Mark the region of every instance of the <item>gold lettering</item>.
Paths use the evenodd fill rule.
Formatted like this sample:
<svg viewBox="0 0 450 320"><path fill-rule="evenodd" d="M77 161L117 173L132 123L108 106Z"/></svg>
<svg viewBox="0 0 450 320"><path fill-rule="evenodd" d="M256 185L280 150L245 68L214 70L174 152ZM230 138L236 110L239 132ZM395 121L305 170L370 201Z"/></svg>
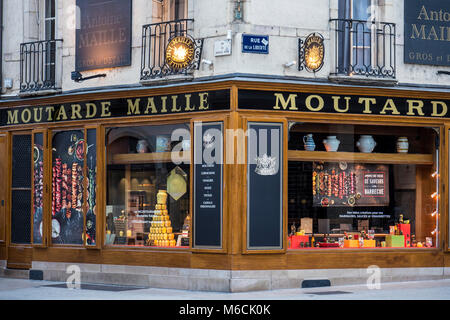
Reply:
<svg viewBox="0 0 450 320"><path fill-rule="evenodd" d="M414 110L418 111L417 112L417 115L421 116L425 115L424 114L422 109L424 104L423 101L419 100L407 100L408 106L408 111L407 115L415 115Z"/></svg>
<svg viewBox="0 0 450 320"><path fill-rule="evenodd" d="M170 111L175 112L179 112L181 111L181 107L177 107L177 101L178 95L174 95L173 97L172 95L172 110Z"/></svg>
<svg viewBox="0 0 450 320"><path fill-rule="evenodd" d="M45 111L47 112L48 118L47 116L47 121L52 121L52 113L54 112L54 108L53 106L49 106L45 108Z"/></svg>
<svg viewBox="0 0 450 320"><path fill-rule="evenodd" d="M86 119L93 118L97 113L97 109L96 104L92 103L86 103Z"/></svg>
<svg viewBox="0 0 450 320"><path fill-rule="evenodd" d="M416 24L412 24L412 30L411 39L414 39L419 38L423 40L427 39L426 38L425 33L425 25L421 25L420 29L420 33L419 30L417 28Z"/></svg>
<svg viewBox="0 0 450 320"><path fill-rule="evenodd" d="M425 6L422 6L422 8L419 15L417 19L419 20L423 19L421 18L422 14L424 16L424 20L429 20Z"/></svg>
<svg viewBox="0 0 450 320"><path fill-rule="evenodd" d="M431 26L431 28L427 39L430 40L439 40L439 39L435 30L434 26ZM433 36L433 39L431 39L431 36Z"/></svg>
<svg viewBox="0 0 450 320"><path fill-rule="evenodd" d="M42 109L44 108L40 107L38 108L34 108L34 121L37 122L41 122L42 118ZM39 111L39 115L38 117L37 111Z"/></svg>
<svg viewBox="0 0 450 320"><path fill-rule="evenodd" d="M144 114L148 114L149 113L149 109L153 110L150 112L154 114L158 112L157 111L154 101L154 98L148 98L148 102L147 107L144 113Z"/></svg>
<svg viewBox="0 0 450 320"><path fill-rule="evenodd" d="M431 101L433 111L431 115L431 116L440 117L444 116L447 114L448 110L447 104L445 102L441 101ZM442 110L439 114L438 111L438 105L440 105L442 109Z"/></svg>
<svg viewBox="0 0 450 320"><path fill-rule="evenodd" d="M7 124L17 124L18 122L18 110L13 110L15 111L7 110L8 118Z"/></svg>
<svg viewBox="0 0 450 320"><path fill-rule="evenodd" d="M81 110L81 105L77 104L72 104L71 107L72 114L71 119L73 120L78 119L82 119Z"/></svg>
<svg viewBox="0 0 450 320"><path fill-rule="evenodd" d="M344 113L348 112L349 108L349 103L351 99L351 97L344 97L346 104L345 108L343 109L342 110L339 106L339 102L341 97L339 96L332 96L332 98L334 102L334 108L336 112Z"/></svg>
<svg viewBox="0 0 450 320"><path fill-rule="evenodd" d="M320 111L324 106L324 101L322 97L318 95L311 95L307 97L305 101L306 108L310 110L311 111ZM315 99L319 102L318 103L317 107L313 107L310 100Z"/></svg>
<svg viewBox="0 0 450 320"><path fill-rule="evenodd" d="M102 111L101 116L102 117L110 117L111 115L111 111L110 113L109 107L111 106L111 102L107 101L103 101L105 102L101 102Z"/></svg>
<svg viewBox="0 0 450 320"><path fill-rule="evenodd" d="M296 94L289 94L288 99L286 100L284 99L284 95L281 93L275 93L276 101L276 105L272 108L278 110L280 109L279 103L283 109L284 110L288 109L287 108L290 110L298 110L298 108L296 106L296 100L295 100L297 96ZM289 109L288 107L290 105Z"/></svg>
<svg viewBox="0 0 450 320"><path fill-rule="evenodd" d="M167 97L168 96L162 96L161 99L162 102L161 113L166 113L167 111L166 105Z"/></svg>
<svg viewBox="0 0 450 320"><path fill-rule="evenodd" d="M31 112L27 107L25 110L24 108L21 114L21 117L22 123L27 123L31 120L31 116L32 116ZM25 113L27 113L27 118L24 117Z"/></svg>
<svg viewBox="0 0 450 320"><path fill-rule="evenodd" d="M363 113L371 114L372 112L370 108L371 108L371 105L376 103L376 99L374 98L359 98L358 102L359 104L363 104L364 102L364 108Z"/></svg>
<svg viewBox="0 0 450 320"><path fill-rule="evenodd" d="M62 120L67 120L67 117L64 105L61 105L59 109L57 114L56 121L60 121L62 116Z"/></svg>
<svg viewBox="0 0 450 320"><path fill-rule="evenodd" d="M386 111L392 111L393 116L394 115L396 115L400 114L400 113L396 107L394 101L391 99L387 99L387 100L380 114L386 114Z"/></svg>
<svg viewBox="0 0 450 320"><path fill-rule="evenodd" d="M200 110L205 110L209 109L208 99L209 93L207 92L203 93L199 93L200 101L199 111Z"/></svg>
<svg viewBox="0 0 450 320"><path fill-rule="evenodd" d="M195 109L195 104L191 109L190 105L190 100L192 95L190 94L186 94L185 96L186 102L185 111L194 111Z"/></svg>
<svg viewBox="0 0 450 320"><path fill-rule="evenodd" d="M140 99L136 99L134 102L130 99L127 99L128 103L128 110L127 115L136 114L140 114L140 106L139 108L140 103Z"/></svg>

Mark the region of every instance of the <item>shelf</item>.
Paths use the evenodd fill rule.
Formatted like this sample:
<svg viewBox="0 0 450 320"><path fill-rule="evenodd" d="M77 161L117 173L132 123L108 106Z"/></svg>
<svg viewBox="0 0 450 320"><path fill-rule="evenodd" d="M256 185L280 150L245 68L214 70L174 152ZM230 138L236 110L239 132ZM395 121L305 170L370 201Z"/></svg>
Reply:
<svg viewBox="0 0 450 320"><path fill-rule="evenodd" d="M288 161L315 161L334 162L341 161L361 163L399 164L431 165L434 163L432 154L412 154L390 153L364 153L342 152L311 151L306 151L288 150Z"/></svg>
<svg viewBox="0 0 450 320"><path fill-rule="evenodd" d="M108 163L111 164L136 164L155 163L172 162L172 152L157 152L153 153L147 153L125 154L113 154ZM182 152L182 161L185 163L190 163L190 155L191 157L190 150L186 152ZM174 151L174 157L179 157L179 153Z"/></svg>

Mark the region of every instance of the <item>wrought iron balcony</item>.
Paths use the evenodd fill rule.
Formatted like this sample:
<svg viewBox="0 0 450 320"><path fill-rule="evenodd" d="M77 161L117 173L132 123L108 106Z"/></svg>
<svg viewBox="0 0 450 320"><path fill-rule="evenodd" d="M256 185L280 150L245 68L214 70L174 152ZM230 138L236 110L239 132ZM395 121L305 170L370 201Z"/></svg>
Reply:
<svg viewBox="0 0 450 320"><path fill-rule="evenodd" d="M60 84L56 82L57 73L57 69L62 66L62 61L58 53L62 53L58 45L62 43L62 39L57 39L53 40L47 40L23 43L20 46L20 93L34 92L59 89Z"/></svg>
<svg viewBox="0 0 450 320"><path fill-rule="evenodd" d="M357 75L378 78L390 78L395 79L396 75L396 27L394 23L390 23L371 21L340 19L333 19L329 21L334 25L334 55L335 71L331 75L341 75L350 76Z"/></svg>
<svg viewBox="0 0 450 320"><path fill-rule="evenodd" d="M203 39L194 39L189 35L190 25L194 20L192 19L182 19L178 20L149 24L143 26L142 36L141 63L140 77L141 81L167 77L173 75L186 75L190 72L199 68L201 58L203 43ZM169 65L166 56L166 50L169 43L173 38L182 36L192 38L194 44L192 61L187 65L182 68L175 68Z"/></svg>

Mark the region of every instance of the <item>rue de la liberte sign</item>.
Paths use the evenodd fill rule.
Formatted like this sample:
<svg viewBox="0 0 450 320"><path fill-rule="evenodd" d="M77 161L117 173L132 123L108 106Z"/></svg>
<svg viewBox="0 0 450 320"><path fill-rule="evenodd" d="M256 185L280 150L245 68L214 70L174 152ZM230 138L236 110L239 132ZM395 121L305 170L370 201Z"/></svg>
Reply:
<svg viewBox="0 0 450 320"><path fill-rule="evenodd" d="M404 25L404 41L405 45L404 50L404 63L445 66L450 66L450 0L405 0L404 12L405 16Z"/></svg>

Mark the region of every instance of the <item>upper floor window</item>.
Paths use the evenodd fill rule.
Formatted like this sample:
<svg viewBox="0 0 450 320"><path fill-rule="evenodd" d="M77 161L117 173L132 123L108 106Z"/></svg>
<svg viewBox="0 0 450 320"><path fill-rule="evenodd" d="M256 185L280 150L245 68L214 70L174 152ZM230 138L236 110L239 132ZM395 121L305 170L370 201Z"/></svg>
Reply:
<svg viewBox="0 0 450 320"><path fill-rule="evenodd" d="M333 19L335 31L336 47L336 74L343 74L351 76L358 75L395 78L395 24L376 21L379 11L378 0L339 0L339 12L338 19Z"/></svg>
<svg viewBox="0 0 450 320"><path fill-rule="evenodd" d="M44 12L45 10L44 23L44 32L45 40L54 40L55 38L55 32L56 26L55 28L56 20L56 15L55 0L45 0L45 5Z"/></svg>

